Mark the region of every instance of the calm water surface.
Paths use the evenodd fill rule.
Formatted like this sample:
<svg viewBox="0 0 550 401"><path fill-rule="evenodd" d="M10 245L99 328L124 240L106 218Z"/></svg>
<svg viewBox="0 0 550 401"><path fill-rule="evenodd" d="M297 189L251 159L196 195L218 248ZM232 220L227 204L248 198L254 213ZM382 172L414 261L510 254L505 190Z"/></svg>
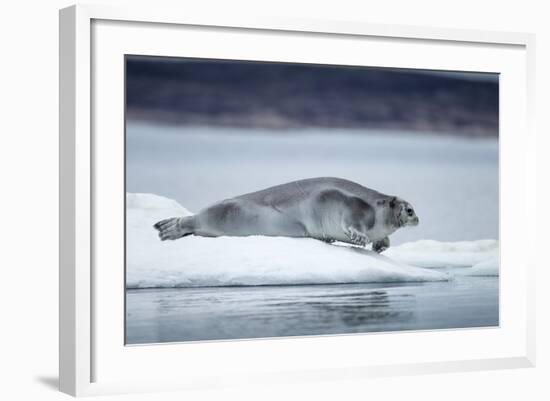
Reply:
<svg viewBox="0 0 550 401"><path fill-rule="evenodd" d="M127 344L138 344L189 341L353 333L495 326L499 325L498 290L498 277L468 277L460 274L463 269L454 269L449 271L454 277L449 282L426 283L348 284L330 285L238 287L226 287L128 290L126 320Z"/></svg>

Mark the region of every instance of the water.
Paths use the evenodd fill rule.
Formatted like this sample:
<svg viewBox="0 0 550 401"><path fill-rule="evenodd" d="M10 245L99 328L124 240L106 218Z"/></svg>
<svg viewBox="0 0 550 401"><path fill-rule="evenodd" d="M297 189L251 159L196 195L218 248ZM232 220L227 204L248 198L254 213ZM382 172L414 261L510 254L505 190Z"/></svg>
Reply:
<svg viewBox="0 0 550 401"><path fill-rule="evenodd" d="M427 283L348 284L334 285L235 287L128 290L126 320L127 344L135 344L213 340L378 332L498 326L499 322L498 293L498 277L470 277L460 274L465 268L445 269L455 276L451 281Z"/></svg>
<svg viewBox="0 0 550 401"><path fill-rule="evenodd" d="M152 193L174 199L194 213L216 201L291 181L311 177L335 176L351 180L384 193L400 196L412 204L422 223L413 230L401 230L392 235L392 245L421 239L432 239L442 241L457 241L498 238L499 195L498 178L498 142L495 138L471 139L440 135L427 135L396 132L340 129L290 130L233 129L210 127L172 127L132 123L127 126L127 169L126 192Z"/></svg>

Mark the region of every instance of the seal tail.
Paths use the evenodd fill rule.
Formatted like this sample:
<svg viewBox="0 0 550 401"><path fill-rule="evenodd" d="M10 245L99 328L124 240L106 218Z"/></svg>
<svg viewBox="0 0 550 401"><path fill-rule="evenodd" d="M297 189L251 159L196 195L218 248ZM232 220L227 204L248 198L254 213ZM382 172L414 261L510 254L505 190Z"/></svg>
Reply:
<svg viewBox="0 0 550 401"><path fill-rule="evenodd" d="M159 231L159 236L162 241L169 240L173 240L193 234L194 234L194 216L190 216L186 217L177 217L165 219L158 222L152 227Z"/></svg>

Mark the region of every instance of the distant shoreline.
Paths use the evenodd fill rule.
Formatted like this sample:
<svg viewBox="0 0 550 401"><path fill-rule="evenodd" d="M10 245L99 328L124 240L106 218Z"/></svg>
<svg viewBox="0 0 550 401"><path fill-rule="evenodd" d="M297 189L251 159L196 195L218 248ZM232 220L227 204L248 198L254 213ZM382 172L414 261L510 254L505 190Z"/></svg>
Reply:
<svg viewBox="0 0 550 401"><path fill-rule="evenodd" d="M210 116L185 114L168 111L134 110L126 111L126 124L141 124L188 128L193 127L204 127L238 129L263 129L279 131L302 129L307 130L312 129L343 129L373 131L374 130L407 132L414 134L429 134L445 136L452 136L478 138L499 138L498 127L494 128L474 124L457 127L450 124L440 123L418 123L414 125L391 121L365 124L350 122L348 124L334 125L313 121L300 122L274 118L270 119L255 118L251 115L246 119L238 119L228 116L214 118Z"/></svg>
<svg viewBox="0 0 550 401"><path fill-rule="evenodd" d="M153 122L158 124L222 126L226 127L283 129L298 128L362 128L445 133L463 136L498 136L499 122L499 82L496 74L485 74L447 71L408 70L387 68L246 62L240 61L131 56L126 60L126 113L128 119Z"/></svg>

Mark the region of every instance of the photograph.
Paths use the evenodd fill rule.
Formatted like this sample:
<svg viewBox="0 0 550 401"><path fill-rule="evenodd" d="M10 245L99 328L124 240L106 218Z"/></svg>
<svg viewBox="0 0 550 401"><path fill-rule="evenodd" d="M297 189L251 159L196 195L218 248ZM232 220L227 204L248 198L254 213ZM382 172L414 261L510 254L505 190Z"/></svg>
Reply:
<svg viewBox="0 0 550 401"><path fill-rule="evenodd" d="M430 70L372 66L293 63L289 62L170 57L126 54L125 59L125 345L257 339L499 327L499 73Z"/></svg>

